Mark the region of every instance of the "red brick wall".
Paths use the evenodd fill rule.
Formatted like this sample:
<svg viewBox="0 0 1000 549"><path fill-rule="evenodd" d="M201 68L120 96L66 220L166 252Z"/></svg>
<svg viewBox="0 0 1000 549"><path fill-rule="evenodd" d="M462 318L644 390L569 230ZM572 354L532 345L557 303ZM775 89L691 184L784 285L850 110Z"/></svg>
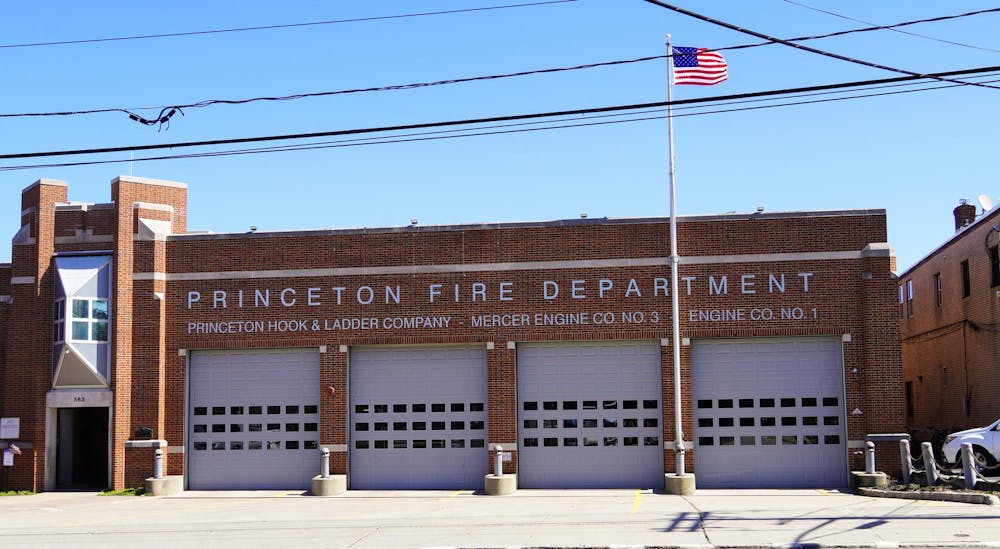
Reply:
<svg viewBox="0 0 1000 549"><path fill-rule="evenodd" d="M914 291L913 314L901 320L902 356L905 380L913 386L913 417L907 418L907 425L922 442L951 431L986 425L1000 417L1000 336L1000 286L992 286L987 245L996 245L998 233L993 229L1000 221L1000 208L956 235L929 256L900 277L900 285L912 281ZM970 268L971 296L962 298L961 264L967 260ZM942 304L935 303L934 273L941 273Z"/></svg>
<svg viewBox="0 0 1000 549"><path fill-rule="evenodd" d="M495 344L488 354L490 442L516 442L516 352L506 342L576 340L658 340L670 338L670 297L654 294L654 278L670 279L667 263L641 264L668 255L668 226L665 220L575 220L551 223L172 237L165 241L134 241L139 219L170 220L175 232L183 232L186 222L186 190L121 178L112 184L113 211L114 223L112 378L115 412L112 431L112 487L121 488L149 475L150 461L124 446L137 427L151 427L154 437L182 447L185 436L186 359L177 350L221 348L328 347L321 357L321 443L339 445L348 443L348 354L339 351L339 345L466 343ZM884 211L817 216L778 214L689 218L678 225L681 256L740 256L781 253L806 255L806 259L681 264L680 275L697 277L690 296L681 280L681 337L696 338L851 334L853 341L844 344L848 412L857 406L864 414L848 417L849 439L861 439L865 433L901 430L898 335L891 257L860 257L866 245L887 240ZM33 339L15 330L7 330L7 350L18 349L24 364L32 364L31 390L15 411L29 417L27 438L44 448L44 396L50 382L51 279L42 276L43 287L14 287L16 311L41 330ZM53 248L53 207L42 205L37 223L38 245L14 247L14 277L48 268ZM429 315L451 317L449 328L349 330L312 329L321 323L344 317L387 318ZM306 331L220 334L189 333L188 322L307 320ZM563 326L472 327L473 316L501 314L568 314L583 313L587 324ZM662 346L665 460L667 470L673 470L673 384L672 349ZM686 311L693 309L764 309L772 310L775 320L692 321ZM396 268L395 274L290 277L267 270ZM235 306L240 289L248 305L256 288L271 290L271 307ZM253 270L258 277L239 276L214 280L185 280L178 275ZM43 472L41 461L21 469L19 481L37 487ZM690 354L682 347L682 392L690 402ZM729 295L710 295L707 278L728 276ZM584 261L576 267L526 266L504 270L507 263ZM768 275L786 275L786 293L768 293ZM330 462L334 473L348 472L347 453L335 451ZM278 293L285 288L295 288L298 305L283 308ZM386 304L382 299L384 286L400 286L401 302ZM358 303L355 291L366 284L376 291L372 304ZM560 284L559 298L548 300L541 295L544 280ZM59 249L107 249L110 243L78 242ZM753 274L756 293L740 293L740 276ZM226 291L229 308L212 308L213 291ZM585 299L573 299L572 286L575 279L586 279ZM308 287L321 288L321 306L306 305ZM64 216L62 230L74 232L85 217ZM471 301L472 284L486 284L486 301ZM694 437L689 405L683 412L685 439ZM134 202L170 205L174 212L151 208L133 211ZM168 474L182 474L183 458L169 460ZM600 262L627 259L638 263L632 266L600 266ZM638 282L642 295L625 295L632 277ZM201 291L201 302L188 309L189 291ZM601 298L599 280L610 279L615 286ZM833 251L848 252L850 259L815 257ZM335 302L334 286L346 286L342 305ZM429 285L441 284L440 295L430 304ZM802 317L781 319L781 310L801 310ZM510 283L510 301L501 300L501 283ZM641 312L644 322L625 323L628 314ZM594 324L605 312L616 321L611 325ZM465 265L469 268L451 267L428 273L429 266ZM517 471L516 452L505 470ZM806 293L802 272L812 273ZM453 299L454 284L460 285L460 300ZM693 467L693 453L687 453L688 468ZM499 269L478 266L497 263Z"/></svg>
<svg viewBox="0 0 1000 549"><path fill-rule="evenodd" d="M154 294L164 290L164 282L153 280L133 281L133 274L163 267L165 247L153 241L135 241L140 212L143 218L172 221L173 230L183 233L186 229L186 188L169 185L161 185L120 177L112 182L112 201L116 205L115 246L116 252L113 273L113 309L112 320L115 330L112 346L112 387L114 391L115 412L112 429L112 485L117 489L122 488L127 475L135 475L133 468L142 470L143 464L126 464L125 442L131 439L136 428L147 427L152 428L154 437L160 437L165 430L166 368L163 340L164 313L161 300L155 299ZM133 208L136 202L159 204L172 207L172 213L160 210Z"/></svg>
<svg viewBox="0 0 1000 549"><path fill-rule="evenodd" d="M2 385L6 394L3 403L3 417L20 417L20 438L33 444L34 448L44 448L45 423L46 419L45 396L51 384L51 318L53 289L52 256L54 249L55 225L55 204L66 202L68 188L64 185L43 180L22 192L21 206L23 211L22 222L29 225L29 234L36 239L36 243L13 245L11 277L22 277L34 281L29 283L12 284L10 290L12 302L8 309L8 317L17 319L16 325L9 325L5 334L7 366L3 372ZM31 451L15 458L15 465L7 470L8 482L12 489L28 489L40 491L44 488L45 454L40 451Z"/></svg>
<svg viewBox="0 0 1000 549"><path fill-rule="evenodd" d="M115 489L132 488L140 488L145 486L145 479L155 476L155 454L156 448L144 447L130 447L125 450L125 458L128 465L125 473L123 482L121 487ZM169 474L170 466L170 454L164 451L162 458L165 475Z"/></svg>
<svg viewBox="0 0 1000 549"><path fill-rule="evenodd" d="M330 350L345 345L493 342L495 347L488 354L490 442L516 442L515 351L506 349L506 341L634 339L657 340L670 337L670 308L668 296L652 297L651 279L670 276L667 267L586 267L567 269L451 272L308 277L170 281L167 285L167 349L236 348L327 345ZM698 276L692 296L681 286L681 309L770 307L777 315L782 308L802 308L804 319L754 323L739 321L693 323L682 317L682 336L694 338L852 334L853 341L844 344L848 410L861 409L862 416L848 414L848 438L859 440L869 433L903 430L895 289L890 256L852 259L681 265L680 276ZM420 229L283 235L249 234L241 238L191 237L169 241L167 263L169 273L463 264L665 257L667 223L660 221L629 223L569 222L538 227ZM692 255L817 252L833 249L860 252L868 243L885 241L884 215L814 217L682 222L680 237ZM188 333L187 322L306 320L358 317L408 316L421 314L446 315L465 325L441 329L378 331L356 330L224 335ZM648 322L636 324L471 328L469 318L475 315L497 313L588 313L609 311L618 319L626 312L642 311ZM662 348L666 469L673 470L673 387L672 350ZM347 424L324 408L323 441L340 444L347 441ZM729 275L730 295L708 296L707 277ZM765 294L768 273L786 273L788 291L783 294ZM690 358L686 347L682 351L682 390L687 403L690 395ZM759 294L739 294L739 275L755 273ZM587 279L587 299L577 300L567 297L573 278ZM377 299L370 305L358 304L354 291L364 284L376 289ZM475 281L488 287L487 302L470 302L467 288ZM539 291L544 280L558 281L561 298L545 301ZM279 291L294 287L299 305L285 308L277 304ZM381 304L383 287L400 285L401 303ZM271 307L252 307L254 289L271 290ZM643 297L625 297L622 290L630 277L641 282ZM321 288L321 306L302 305L309 287ZM597 296L599 278L613 279L615 288L604 299ZM226 291L228 308L213 308L211 299L215 290ZM499 302L499 283L512 282L512 302ZM183 437L182 411L178 405L171 437ZM683 410L685 438L693 438L690 408ZM809 293L803 293L797 272L811 272ZM428 286L442 283L441 296L429 304ZM336 305L331 286L346 286L342 304ZM189 291L200 291L202 301L187 309ZM463 293L456 304L450 290L459 283ZM172 378L182 374L185 361L177 360ZM338 396L347 392L346 380L334 385ZM897 467L888 456L880 461L890 472ZM243 290L244 307L237 306L238 291ZM505 470L516 470L516 453ZM693 453L687 453L687 466L693 467ZM173 390L178 402L183 386ZM648 321L656 312L660 322Z"/></svg>

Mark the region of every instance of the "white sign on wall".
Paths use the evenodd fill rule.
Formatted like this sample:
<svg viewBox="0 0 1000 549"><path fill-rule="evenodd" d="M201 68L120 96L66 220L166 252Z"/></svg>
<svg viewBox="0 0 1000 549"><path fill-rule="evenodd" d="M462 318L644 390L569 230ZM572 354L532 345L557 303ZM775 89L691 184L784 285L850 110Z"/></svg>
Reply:
<svg viewBox="0 0 1000 549"><path fill-rule="evenodd" d="M5 418L0 418L0 439L15 439L19 438L20 418L14 417L7 417Z"/></svg>

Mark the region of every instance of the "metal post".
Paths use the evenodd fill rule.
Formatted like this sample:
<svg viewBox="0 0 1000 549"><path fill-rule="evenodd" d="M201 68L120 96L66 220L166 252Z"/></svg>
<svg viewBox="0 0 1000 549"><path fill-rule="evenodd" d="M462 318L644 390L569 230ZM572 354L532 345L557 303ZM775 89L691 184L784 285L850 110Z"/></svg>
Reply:
<svg viewBox="0 0 1000 549"><path fill-rule="evenodd" d="M961 452L962 466L965 482L966 489L973 489L977 483L976 472L977 464L975 460L971 443L963 443L961 446Z"/></svg>
<svg viewBox="0 0 1000 549"><path fill-rule="evenodd" d="M910 458L910 445L909 440L904 439L899 441L899 445L902 474L902 481L904 485L910 484L912 479L912 466Z"/></svg>
<svg viewBox="0 0 1000 549"><path fill-rule="evenodd" d="M495 476L503 476L503 467L502 462L503 454L503 450L501 446L497 445L494 449L495 454L494 471Z"/></svg>
<svg viewBox="0 0 1000 549"><path fill-rule="evenodd" d="M154 453L154 479L163 479L163 449L157 448Z"/></svg>
<svg viewBox="0 0 1000 549"><path fill-rule="evenodd" d="M921 444L922 455L928 487L938 484L938 475L936 469L936 465L933 454L932 446L930 442L925 442Z"/></svg>
<svg viewBox="0 0 1000 549"><path fill-rule="evenodd" d="M324 447L321 452L321 478L325 479L330 477L329 470L329 459L330 451L328 448Z"/></svg>
<svg viewBox="0 0 1000 549"><path fill-rule="evenodd" d="M875 444L868 440L865 444L865 470L866 474L875 474Z"/></svg>
<svg viewBox="0 0 1000 549"><path fill-rule="evenodd" d="M675 438L674 444L676 461L674 470L678 476L685 476L685 450L682 420L681 370L680 327L679 320L678 265L680 261L677 248L676 197L672 113L672 86L673 64L671 38L667 33L666 40L668 75L667 88L668 130L670 234L671 293L674 400L675 416L674 420Z"/></svg>

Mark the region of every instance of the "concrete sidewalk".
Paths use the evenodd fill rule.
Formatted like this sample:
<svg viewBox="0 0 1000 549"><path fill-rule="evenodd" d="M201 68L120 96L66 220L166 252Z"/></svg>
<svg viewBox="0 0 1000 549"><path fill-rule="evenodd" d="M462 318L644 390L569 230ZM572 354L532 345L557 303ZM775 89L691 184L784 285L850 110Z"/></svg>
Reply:
<svg viewBox="0 0 1000 549"><path fill-rule="evenodd" d="M703 490L686 497L631 490L521 490L510 496L490 497L468 491L351 491L339 497L315 498L296 492L187 492L171 497L99 497L91 493L56 493L0 498L0 543L5 547L132 547L140 545L162 545L172 547L340 547L363 548L412 547L763 547L786 546L829 547L908 547L987 546L1000 547L1000 508L982 505L869 498L825 490Z"/></svg>

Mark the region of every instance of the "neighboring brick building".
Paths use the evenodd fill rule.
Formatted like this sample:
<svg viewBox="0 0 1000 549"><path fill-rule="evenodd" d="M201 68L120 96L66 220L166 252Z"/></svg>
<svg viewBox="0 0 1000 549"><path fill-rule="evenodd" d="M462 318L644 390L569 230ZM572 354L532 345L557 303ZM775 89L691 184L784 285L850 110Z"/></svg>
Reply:
<svg viewBox="0 0 1000 549"><path fill-rule="evenodd" d="M330 448L332 473L346 474L351 488L479 488L492 465L489 450L498 444L511 454L504 472L517 472L521 487L662 487L663 473L673 471L674 416L667 219L585 219L522 223L219 234L186 233L186 185L124 176L113 181L110 204L68 203L67 184L43 179L22 191L22 228L13 239L12 264L0 266L0 308L4 418L20 418L19 454L8 473L11 488L132 487L151 474L154 448L165 448L168 474L183 474L187 488L304 488L319 469L319 447ZM844 486L866 433L901 430L903 406L894 266L883 210L696 215L679 219L683 413L688 465L702 487Z"/></svg>
<svg viewBox="0 0 1000 549"><path fill-rule="evenodd" d="M1000 268L998 253L1000 231L1000 209L993 209L976 218L976 207L963 201L954 211L956 233L899 277L899 304L906 399L907 426L919 442L933 440L937 449L947 433L968 428L985 426L1000 417Z"/></svg>

